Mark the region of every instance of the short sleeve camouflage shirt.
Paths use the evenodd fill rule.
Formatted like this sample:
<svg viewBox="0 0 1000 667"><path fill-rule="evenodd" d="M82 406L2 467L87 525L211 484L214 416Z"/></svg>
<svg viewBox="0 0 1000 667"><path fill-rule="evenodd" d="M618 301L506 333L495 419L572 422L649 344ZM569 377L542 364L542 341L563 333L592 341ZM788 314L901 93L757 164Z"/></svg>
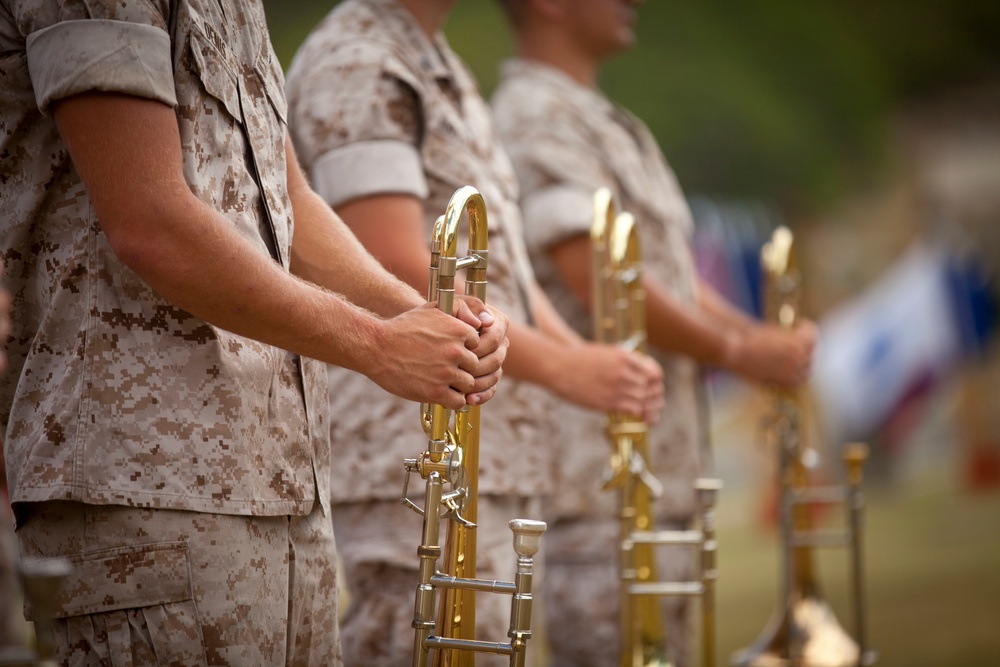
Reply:
<svg viewBox="0 0 1000 667"><path fill-rule="evenodd" d="M324 366L213 327L166 302L117 259L95 216L85 188L49 114L52 101L95 89L152 99L174 106L183 149L183 170L191 190L260 251L287 269L293 226L285 174L285 104L282 72L272 49L260 3L231 0L0 0L0 188L4 209L0 246L14 303L14 329L7 348L12 367L0 382L0 404L12 501L71 500L241 514L307 513L318 498L325 501L329 449Z"/></svg>
<svg viewBox="0 0 1000 667"><path fill-rule="evenodd" d="M526 322L529 310L528 298L534 279L523 242L515 174L495 135L489 111L470 73L440 35L431 40L398 0L345 0L311 32L294 59L287 78L291 130L298 154L317 190L333 207L361 196L400 193L416 196L424 202L428 244L434 219L444 213L449 198L459 186L472 185L480 191L488 208L489 238L488 301L506 313L512 322ZM425 443L415 404L390 396L362 376L341 369L330 368L332 428L336 454L341 443L356 443L334 466L333 496L338 501L397 498L402 478L402 460L420 453ZM505 379L482 412L480 492L538 494L548 480L546 447L538 441L546 392L526 383Z"/></svg>
<svg viewBox="0 0 1000 667"><path fill-rule="evenodd" d="M690 211L675 178L647 127L630 113L612 103L598 91L583 86L555 69L518 59L504 64L502 80L492 100L498 132L515 167L519 183L527 244L537 278L559 312L582 335L592 337L591 317L560 279L548 251L554 245L571 237L590 234L594 191L603 186L612 189L619 211L630 211L638 220L643 256L643 270L669 288L681 303L693 303L697 281L688 239L692 228ZM687 358L654 352L664 369L666 410L650 433L652 466L665 487L661 513L667 519L688 517L695 509L692 484L698 473L698 413L695 364ZM558 421L573 431L560 442L595 442L591 447L575 446L561 456L563 481L557 502L567 514L585 514L596 511L592 503L603 503L600 512L613 513L613 498L593 500L593 483L581 483L607 460L608 450L598 417L563 404Z"/></svg>

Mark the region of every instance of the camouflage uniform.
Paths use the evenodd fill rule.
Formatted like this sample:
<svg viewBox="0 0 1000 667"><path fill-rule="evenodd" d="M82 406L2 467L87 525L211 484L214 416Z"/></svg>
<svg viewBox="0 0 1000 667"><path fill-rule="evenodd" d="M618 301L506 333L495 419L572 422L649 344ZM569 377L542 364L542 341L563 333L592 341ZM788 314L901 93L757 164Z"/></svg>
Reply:
<svg viewBox="0 0 1000 667"><path fill-rule="evenodd" d="M9 485L24 559L66 555L77 568L59 605L61 649L72 643L73 664L84 664L106 649L143 663L152 642L160 661L180 664L338 662L332 533L328 525L329 442L324 365L216 328L165 301L115 257L50 114L52 101L95 89L121 93L174 105L183 151L183 171L193 193L216 211L261 253L287 269L293 224L284 163L285 113L282 72L270 44L261 4L234 0L111 1L1 0L0 9L0 65L5 75L0 97L0 190L5 207L0 245L15 313L8 351L11 368L0 383L0 420L4 426ZM145 610L144 630L112 639L110 626ZM283 572L294 574L272 597L260 595L257 571L277 587ZM287 647L285 618L306 631ZM226 569L219 568L213 544L226 545ZM171 633L165 649L150 638L158 631ZM304 595L306 586L321 580L324 586Z"/></svg>
<svg viewBox="0 0 1000 667"><path fill-rule="evenodd" d="M488 209L489 237L488 301L506 313L512 322L527 322L533 277L521 235L515 175L494 134L489 112L469 72L440 35L430 40L407 9L395 0L347 0L334 9L311 33L292 62L287 81L292 137L315 188L333 207L359 197L387 194L411 195L424 202L428 244L434 219L443 213L453 192L462 185L473 185L482 193ZM413 601L417 562L415 550L420 538L420 518L399 505L404 458L417 456L427 445L415 404L389 395L365 377L337 368L330 369L334 456L332 489L334 518L349 595L355 600L342 622L346 664L410 665ZM480 516L497 518L480 520L478 569L480 577L511 579L515 562L506 519L538 517L532 499L545 490L549 477L545 444L539 435L546 393L533 385L506 379L482 412L480 479ZM509 620L509 597L480 594L477 608L480 636L503 640ZM365 443L349 450L339 444ZM388 629L398 647L389 646ZM464 224L460 247L465 247Z"/></svg>
<svg viewBox="0 0 1000 667"><path fill-rule="evenodd" d="M644 271L669 289L680 303L694 304L697 278L687 240L692 228L691 215L673 174L645 125L596 91L583 86L556 70L522 60L505 64L502 80L492 100L497 127L519 178L527 244L538 280L562 316L582 335L592 336L591 316L561 281L548 252L555 244L590 232L594 191L603 185L612 189L618 210L634 213L640 226ZM616 600L616 493L600 491L593 471L607 467L609 446L603 432L603 418L563 403L554 419L573 430L558 441L573 445L561 453L561 475L549 518L550 528L545 550L547 628L557 665L606 665L615 663L618 609L610 600ZM697 508L693 485L699 469L698 446L697 366L688 358L652 352L664 369L666 412L650 432L651 464L665 491L654 512L662 528L686 526ZM690 627L683 601L673 600L666 606L669 641L675 646L687 646ZM690 551L658 549L663 577L689 577ZM675 656L679 664L685 664L686 647Z"/></svg>

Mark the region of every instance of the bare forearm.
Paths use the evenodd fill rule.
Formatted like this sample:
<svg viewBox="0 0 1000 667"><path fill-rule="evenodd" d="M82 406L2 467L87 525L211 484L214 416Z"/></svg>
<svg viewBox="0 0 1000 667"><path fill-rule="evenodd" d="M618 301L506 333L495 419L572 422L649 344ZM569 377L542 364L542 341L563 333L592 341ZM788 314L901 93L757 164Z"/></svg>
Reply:
<svg viewBox="0 0 1000 667"><path fill-rule="evenodd" d="M720 295L712 286L703 280L699 280L698 287L698 302L702 312L720 324L733 329L745 334L758 325L756 321Z"/></svg>
<svg viewBox="0 0 1000 667"><path fill-rule="evenodd" d="M535 282L533 286L532 303L532 312L537 328L546 336L560 344L571 345L582 343L584 339L571 328L559 314L542 289Z"/></svg>
<svg viewBox="0 0 1000 667"><path fill-rule="evenodd" d="M511 323L508 332L510 346L504 365L504 375L542 386L558 394L562 393L561 381L562 377L561 369L565 367L569 359L565 345L536 328L520 323Z"/></svg>
<svg viewBox="0 0 1000 667"><path fill-rule="evenodd" d="M311 282L344 295L351 302L360 304L382 316L390 317L423 303L424 299L411 287L388 272L365 248L350 230L320 197L310 190L301 190L292 194L296 228L292 251L292 272Z"/></svg>
<svg viewBox="0 0 1000 667"><path fill-rule="evenodd" d="M728 362L737 334L726 326L722 326L712 317L707 316L697 305L681 304L670 290L646 274L643 279L647 303L647 329L650 343L661 351L688 356L706 364L724 365ZM590 264L590 239L582 235L564 242L552 249L552 258L564 282L584 307L590 310L592 303Z"/></svg>
<svg viewBox="0 0 1000 667"><path fill-rule="evenodd" d="M682 304L663 286L650 279L644 279L647 297L647 329L650 343L661 351L690 357L701 363L725 367L730 361L733 347L739 334L704 314L697 305Z"/></svg>
<svg viewBox="0 0 1000 667"><path fill-rule="evenodd" d="M559 340L538 329L524 325L511 325L508 334L511 344L504 367L506 374L543 387L565 400L582 407L602 411L622 411L645 416L650 422L655 421L662 406L662 372L658 365L647 356L625 350L615 346L590 343L578 338L574 341Z"/></svg>
<svg viewBox="0 0 1000 667"><path fill-rule="evenodd" d="M94 93L68 98L54 107L54 117L87 190L103 230L117 257L165 300L203 320L230 331L312 357L357 369L377 345L383 320L346 302L342 297L295 278L238 232L231 222L194 196L184 177L176 117L171 107L147 100Z"/></svg>
<svg viewBox="0 0 1000 667"><path fill-rule="evenodd" d="M142 234L115 233L112 244L120 258L161 297L198 318L237 334L331 363L360 370L367 354L377 348L382 322L380 318L348 302L340 296L291 275L233 231L230 225L205 205L192 198L176 208L163 207L161 215L165 218L143 229Z"/></svg>

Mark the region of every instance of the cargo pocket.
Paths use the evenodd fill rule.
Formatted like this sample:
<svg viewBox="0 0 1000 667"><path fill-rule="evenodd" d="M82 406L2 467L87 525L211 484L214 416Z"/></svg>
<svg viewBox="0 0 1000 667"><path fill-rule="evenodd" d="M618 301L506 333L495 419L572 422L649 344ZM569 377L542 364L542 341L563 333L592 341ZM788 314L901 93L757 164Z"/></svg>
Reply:
<svg viewBox="0 0 1000 667"><path fill-rule="evenodd" d="M187 545L182 542L164 542L85 553L71 559L72 574L70 581L57 595L53 616L65 622L65 628L59 628L57 644L70 647L74 653L82 651L100 656L106 664L160 664L200 666L206 664L203 634L193 595ZM30 619L34 610L27 608Z"/></svg>

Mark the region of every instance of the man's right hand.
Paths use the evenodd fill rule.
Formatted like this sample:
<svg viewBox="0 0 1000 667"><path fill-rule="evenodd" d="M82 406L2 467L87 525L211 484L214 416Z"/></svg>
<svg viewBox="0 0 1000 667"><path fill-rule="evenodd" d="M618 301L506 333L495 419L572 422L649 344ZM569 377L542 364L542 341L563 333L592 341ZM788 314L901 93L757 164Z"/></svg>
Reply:
<svg viewBox="0 0 1000 667"><path fill-rule="evenodd" d="M733 354L732 370L749 379L760 382L771 383L786 388L794 388L805 384L809 378L813 353L817 335L816 326L810 321L804 320L791 329L766 324L755 327L740 339Z"/></svg>
<svg viewBox="0 0 1000 667"><path fill-rule="evenodd" d="M377 353L362 372L384 389L395 395L415 401L439 404L451 409L459 409L465 405L467 393L482 397L476 402L483 402L491 397L501 374L500 367L506 355L506 339L499 341L494 351L480 360L475 351L481 342L477 328L459 318L443 313L431 302L384 321L379 337Z"/></svg>
<svg viewBox="0 0 1000 667"><path fill-rule="evenodd" d="M475 376L473 391L466 394L466 402L471 405L479 405L489 400L495 393L497 384L502 374L502 366L509 344L507 333L509 326L509 319L504 313L469 295L458 295L455 303L454 316L476 328L479 333L477 344L473 350L477 357L477 368L464 368Z"/></svg>
<svg viewBox="0 0 1000 667"><path fill-rule="evenodd" d="M586 342L568 349L569 363L564 364L564 370L554 387L557 393L564 398L581 406L606 412L622 412L643 417L649 424L657 421L663 408L663 373L658 363L648 356L625 350L615 346Z"/></svg>

